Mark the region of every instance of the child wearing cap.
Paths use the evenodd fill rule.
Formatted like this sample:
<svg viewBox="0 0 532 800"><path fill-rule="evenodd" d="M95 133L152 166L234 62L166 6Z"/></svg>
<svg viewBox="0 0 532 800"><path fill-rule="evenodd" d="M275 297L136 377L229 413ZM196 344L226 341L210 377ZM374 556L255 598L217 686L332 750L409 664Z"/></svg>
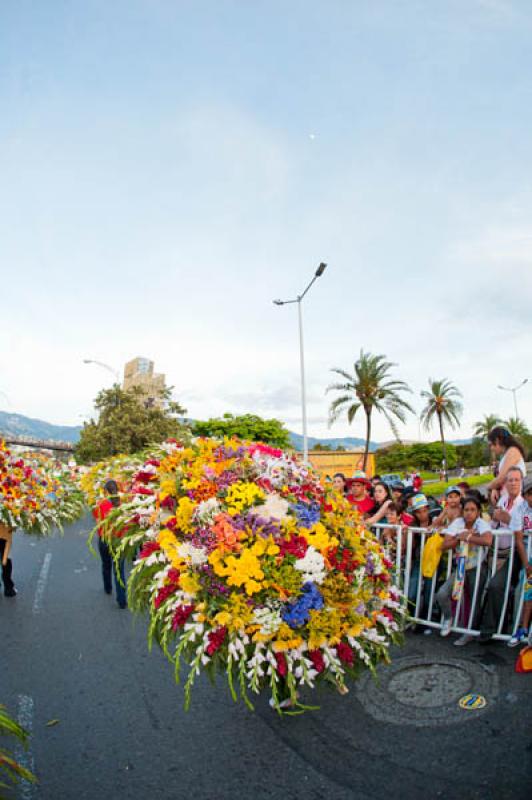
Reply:
<svg viewBox="0 0 532 800"><path fill-rule="evenodd" d="M442 511L433 521L434 527L447 527L462 515L461 498L462 497L460 489L458 486L449 486L445 492L445 505Z"/></svg>

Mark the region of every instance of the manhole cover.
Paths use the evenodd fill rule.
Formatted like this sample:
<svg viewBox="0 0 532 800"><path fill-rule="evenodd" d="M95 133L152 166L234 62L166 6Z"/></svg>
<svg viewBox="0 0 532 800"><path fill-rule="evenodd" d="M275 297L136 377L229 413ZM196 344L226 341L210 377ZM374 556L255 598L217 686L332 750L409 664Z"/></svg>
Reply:
<svg viewBox="0 0 532 800"><path fill-rule="evenodd" d="M458 704L459 699L469 694L482 695L488 701L487 705L492 706L498 692L498 679L496 673L479 663L463 659L445 658L433 662L418 656L399 659L378 671L379 681L375 682L369 673L359 680L356 690L357 697L365 709L376 719L401 725L432 726L455 723L478 717L478 713L485 713L487 708L479 709L476 715L465 714Z"/></svg>
<svg viewBox="0 0 532 800"><path fill-rule="evenodd" d="M400 702L406 705L424 708L429 708L447 705L451 700L455 702L471 689L471 675L462 668L455 665L436 663L438 664L421 664L405 668L393 675L388 684L388 691Z"/></svg>

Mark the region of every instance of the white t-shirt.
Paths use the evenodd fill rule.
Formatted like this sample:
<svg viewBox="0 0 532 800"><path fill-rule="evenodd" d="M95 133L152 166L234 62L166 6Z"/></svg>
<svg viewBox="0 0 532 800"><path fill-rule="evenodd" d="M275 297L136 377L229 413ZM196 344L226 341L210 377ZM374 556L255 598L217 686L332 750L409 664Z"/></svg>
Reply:
<svg viewBox="0 0 532 800"><path fill-rule="evenodd" d="M476 567L478 560L482 561L485 556L485 548L470 544L467 545L466 570ZM461 517L452 522L447 529L443 530L445 535L456 536L463 532L466 528L465 520ZM474 524L471 532L477 535L481 535L487 532L493 533L491 527L486 521L479 517ZM456 555L458 558L461 554L457 548Z"/></svg>
<svg viewBox="0 0 532 800"><path fill-rule="evenodd" d="M532 532L532 509L527 501L523 499L523 502L518 507L513 510L510 523L510 527L512 531Z"/></svg>
<svg viewBox="0 0 532 800"><path fill-rule="evenodd" d="M523 497L520 495L514 499L513 503L510 509L508 507L510 504L510 498L508 494L501 496L497 504L496 508L509 512L511 515L511 521L507 524L496 522L492 522L493 530L498 528L514 530L511 526L512 524L512 517L515 512L524 501ZM505 549L511 546L511 544L513 537L513 533L504 534L500 533L497 538L499 549Z"/></svg>

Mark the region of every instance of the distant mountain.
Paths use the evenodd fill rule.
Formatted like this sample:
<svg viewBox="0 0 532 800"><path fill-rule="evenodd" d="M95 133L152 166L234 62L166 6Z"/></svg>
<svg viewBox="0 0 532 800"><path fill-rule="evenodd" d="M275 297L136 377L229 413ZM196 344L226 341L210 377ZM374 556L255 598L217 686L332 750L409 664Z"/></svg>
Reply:
<svg viewBox="0 0 532 800"><path fill-rule="evenodd" d="M361 438L346 437L342 438L322 438L308 437L308 446L310 450L314 448L319 444L331 447L333 450L340 446L348 450L363 448L365 445L365 440ZM289 430L290 437L294 448L299 451L303 451L303 436ZM375 442L370 442L369 452L375 451L378 447Z"/></svg>
<svg viewBox="0 0 532 800"><path fill-rule="evenodd" d="M20 414L4 412L0 410L0 434L20 436L33 437L37 439L75 443L79 440L80 426L65 426L55 425L42 420L30 418Z"/></svg>

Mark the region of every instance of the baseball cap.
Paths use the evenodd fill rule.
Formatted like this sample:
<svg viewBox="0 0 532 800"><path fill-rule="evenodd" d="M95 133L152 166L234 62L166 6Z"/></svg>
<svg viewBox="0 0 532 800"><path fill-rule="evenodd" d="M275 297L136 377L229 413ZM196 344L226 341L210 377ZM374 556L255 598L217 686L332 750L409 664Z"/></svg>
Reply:
<svg viewBox="0 0 532 800"><path fill-rule="evenodd" d="M448 487L445 491L445 496L447 496L451 494L452 493L456 493L460 495L462 494L458 485L453 485Z"/></svg>

